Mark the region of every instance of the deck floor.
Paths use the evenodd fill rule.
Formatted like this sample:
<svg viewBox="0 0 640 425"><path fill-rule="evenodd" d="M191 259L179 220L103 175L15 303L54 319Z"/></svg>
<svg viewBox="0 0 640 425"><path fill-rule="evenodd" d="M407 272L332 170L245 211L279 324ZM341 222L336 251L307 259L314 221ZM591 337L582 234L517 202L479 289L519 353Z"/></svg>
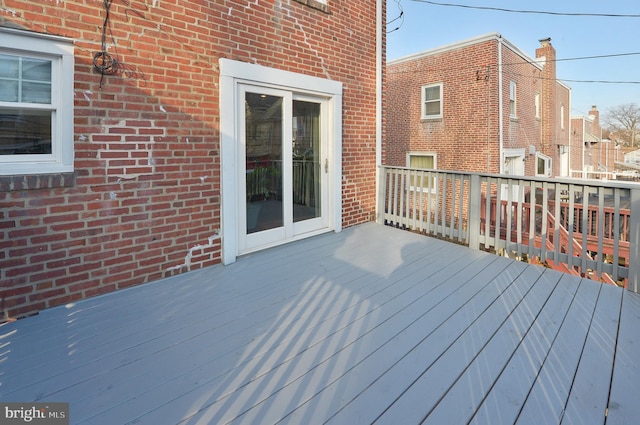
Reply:
<svg viewBox="0 0 640 425"><path fill-rule="evenodd" d="M45 311L39 315L0 326L0 401L70 402L71 424L349 424L604 424L637 423L640 417L640 296L623 290L377 224L371 223L241 257L234 265L211 267L105 296Z"/></svg>

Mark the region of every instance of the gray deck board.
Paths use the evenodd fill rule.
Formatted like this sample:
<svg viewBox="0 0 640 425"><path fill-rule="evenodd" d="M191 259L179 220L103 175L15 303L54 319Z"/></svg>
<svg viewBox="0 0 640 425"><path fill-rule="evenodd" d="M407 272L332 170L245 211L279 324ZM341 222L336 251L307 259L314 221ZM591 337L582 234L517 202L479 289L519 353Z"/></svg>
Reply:
<svg viewBox="0 0 640 425"><path fill-rule="evenodd" d="M618 329L622 292L613 287L604 285L600 289L598 299L593 315L585 344L572 386L562 424L602 424L601 418L607 414L607 409Z"/></svg>
<svg viewBox="0 0 640 425"><path fill-rule="evenodd" d="M613 372L612 387L610 396L607 421L607 425L619 425L636 423L640 417L640 404L638 400L638 388L640 381L640 364L638 355L640 350L640 295L628 292L624 292L623 296L620 327L615 360L616 366ZM624 368L619 366L624 364Z"/></svg>
<svg viewBox="0 0 640 425"><path fill-rule="evenodd" d="M46 311L37 316L0 326L0 401L69 401L72 424L298 424L443 423L512 424L604 423L607 406L609 424L624 424L639 417L637 394L640 389L640 296L575 277L384 226L369 224L244 256L231 266L216 266Z"/></svg>

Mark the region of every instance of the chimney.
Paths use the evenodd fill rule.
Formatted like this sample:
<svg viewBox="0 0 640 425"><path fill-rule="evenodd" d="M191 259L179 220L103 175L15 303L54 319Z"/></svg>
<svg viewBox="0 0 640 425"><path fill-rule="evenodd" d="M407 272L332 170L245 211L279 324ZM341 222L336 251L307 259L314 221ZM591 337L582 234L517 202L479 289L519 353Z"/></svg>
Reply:
<svg viewBox="0 0 640 425"><path fill-rule="evenodd" d="M592 129L593 133L598 136L602 138L602 130L599 123L599 112L596 105L593 105L590 111L589 112L589 117L593 120Z"/></svg>
<svg viewBox="0 0 640 425"><path fill-rule="evenodd" d="M540 84L541 84L542 139L541 140L543 153L549 154L551 146L555 144L556 139L557 125L560 121L560 107L558 103L556 91L557 80L556 79L556 51L551 42L551 38L539 39L540 46L536 51L536 58L542 67Z"/></svg>

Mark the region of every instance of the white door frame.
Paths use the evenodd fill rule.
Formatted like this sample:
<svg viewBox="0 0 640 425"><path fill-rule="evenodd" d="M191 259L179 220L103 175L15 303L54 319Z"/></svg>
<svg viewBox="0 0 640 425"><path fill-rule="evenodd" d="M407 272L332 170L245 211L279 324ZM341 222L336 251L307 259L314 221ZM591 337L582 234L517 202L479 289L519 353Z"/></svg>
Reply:
<svg viewBox="0 0 640 425"><path fill-rule="evenodd" d="M238 138L238 116L236 112L239 108L238 89L239 84L259 85L311 95L327 99L328 128L329 146L326 154L328 178L328 226L321 231L340 231L342 227L342 197L341 190L342 168L342 83L334 81L222 58L219 62L220 68L220 103L221 183L221 221L222 263L227 264L233 263L240 252L238 244L238 226L245 226L245 222L239 220L238 202L238 187L239 163L245 158L238 158L237 142ZM308 237L313 233L303 235Z"/></svg>

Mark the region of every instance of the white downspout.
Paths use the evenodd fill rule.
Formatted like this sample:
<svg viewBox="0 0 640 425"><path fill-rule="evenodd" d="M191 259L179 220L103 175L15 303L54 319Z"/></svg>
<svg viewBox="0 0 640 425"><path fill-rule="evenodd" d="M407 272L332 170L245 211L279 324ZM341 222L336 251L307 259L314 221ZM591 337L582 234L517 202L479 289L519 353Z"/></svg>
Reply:
<svg viewBox="0 0 640 425"><path fill-rule="evenodd" d="M383 19L383 0L377 0L376 5L376 118L376 156L375 161L376 167L375 171L376 175L375 180L376 197L378 196L380 183L379 178L379 168L382 163L382 113L383 115L382 94L383 48L383 38L384 34ZM378 199L376 199L375 213L378 218Z"/></svg>
<svg viewBox="0 0 640 425"><path fill-rule="evenodd" d="M585 165L586 167L585 154L586 154L585 149L585 142L586 136L585 138L586 132L585 134L586 128L586 121L583 117L582 122L582 142L581 140L582 146L582 178L586 180L586 170Z"/></svg>
<svg viewBox="0 0 640 425"><path fill-rule="evenodd" d="M503 136L504 130L503 109L504 105L503 98L503 60L502 55L503 39L501 35L498 35L498 95L499 105L498 104L499 111L498 121L499 131L499 173L504 175L504 140Z"/></svg>
<svg viewBox="0 0 640 425"><path fill-rule="evenodd" d="M572 171L571 173L572 167L571 168L572 161L571 163L572 157L572 130L573 132L571 115L572 107L572 90L573 89L569 88L569 102L568 100L569 105L568 122L569 123L568 128L569 133L568 144L568 148L567 146L568 152L567 158L568 165L567 163L566 169L568 172L568 177L572 177ZM564 177L566 176L561 176Z"/></svg>

